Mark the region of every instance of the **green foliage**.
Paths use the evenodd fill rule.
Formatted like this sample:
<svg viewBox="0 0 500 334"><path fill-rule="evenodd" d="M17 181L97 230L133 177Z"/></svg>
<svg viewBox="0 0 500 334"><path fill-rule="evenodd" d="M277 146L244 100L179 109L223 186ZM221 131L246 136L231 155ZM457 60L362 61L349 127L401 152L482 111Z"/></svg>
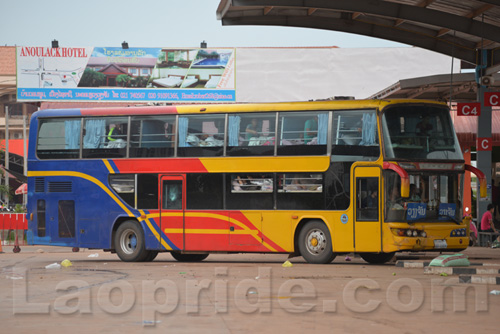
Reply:
<svg viewBox="0 0 500 334"><path fill-rule="evenodd" d="M131 77L127 75L123 74L122 75L118 75L116 78L116 83L121 86L124 87L128 86L131 81Z"/></svg>
<svg viewBox="0 0 500 334"><path fill-rule="evenodd" d="M102 73L89 68L86 68L82 77L79 84L79 87L98 87L104 85L106 82L106 75Z"/></svg>
<svg viewBox="0 0 500 334"><path fill-rule="evenodd" d="M132 86L137 87L146 87L147 84L149 80L149 77L148 77L138 76L140 77L133 78L132 82Z"/></svg>
<svg viewBox="0 0 500 334"><path fill-rule="evenodd" d="M166 61L166 53L162 51L162 53L161 51L158 57L158 61L161 62Z"/></svg>
<svg viewBox="0 0 500 334"><path fill-rule="evenodd" d="M12 189L6 185L2 184L0 184L0 194L8 196L9 200L11 200L13 198Z"/></svg>
<svg viewBox="0 0 500 334"><path fill-rule="evenodd" d="M25 211L25 209L22 204L16 204L14 210L15 213L24 213Z"/></svg>

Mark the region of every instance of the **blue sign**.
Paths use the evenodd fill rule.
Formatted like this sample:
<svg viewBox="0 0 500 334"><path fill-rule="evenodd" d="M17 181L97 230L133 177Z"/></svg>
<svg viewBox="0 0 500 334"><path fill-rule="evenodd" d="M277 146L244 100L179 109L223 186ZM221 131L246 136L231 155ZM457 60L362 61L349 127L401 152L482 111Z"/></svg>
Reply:
<svg viewBox="0 0 500 334"><path fill-rule="evenodd" d="M235 101L235 90L211 89L156 89L108 88L76 88L72 89L60 88L18 88L17 97L18 100L66 101L111 101L116 102L120 101L125 102L184 102L205 101L209 102L222 101Z"/></svg>
<svg viewBox="0 0 500 334"><path fill-rule="evenodd" d="M348 214L342 214L341 218L340 219L342 223L342 224L346 224L347 223L349 219L347 215Z"/></svg>
<svg viewBox="0 0 500 334"><path fill-rule="evenodd" d="M446 220L448 216L449 217L455 217L456 215L456 204L441 203L439 206L439 219L442 220Z"/></svg>
<svg viewBox="0 0 500 334"><path fill-rule="evenodd" d="M421 219L426 217L426 212L427 204L425 203L408 203L407 206L407 220L409 221Z"/></svg>

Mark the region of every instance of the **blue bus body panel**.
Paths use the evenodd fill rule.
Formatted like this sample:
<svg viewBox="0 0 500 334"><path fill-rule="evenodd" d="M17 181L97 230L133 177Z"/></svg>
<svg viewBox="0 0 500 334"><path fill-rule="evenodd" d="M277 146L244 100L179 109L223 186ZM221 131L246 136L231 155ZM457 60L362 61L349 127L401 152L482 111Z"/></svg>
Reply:
<svg viewBox="0 0 500 334"><path fill-rule="evenodd" d="M139 221L145 233L146 249L157 249L161 248L159 241L148 226L140 220L141 214L138 210L132 208L119 197L109 185L108 175L118 171L111 160L103 159L69 160L38 160L36 156L36 138L38 126L38 116L80 116L81 112L77 109L70 110L47 110L35 112L32 117L29 145L28 164L28 218L32 215L33 219L28 221L28 243L35 245L48 245L108 249L113 248L112 241L113 226L118 219L130 219ZM37 213L37 206L40 201L45 201L45 232L40 237ZM64 211L65 206L74 207L74 216L70 217L72 210ZM159 233L156 224L148 224Z"/></svg>

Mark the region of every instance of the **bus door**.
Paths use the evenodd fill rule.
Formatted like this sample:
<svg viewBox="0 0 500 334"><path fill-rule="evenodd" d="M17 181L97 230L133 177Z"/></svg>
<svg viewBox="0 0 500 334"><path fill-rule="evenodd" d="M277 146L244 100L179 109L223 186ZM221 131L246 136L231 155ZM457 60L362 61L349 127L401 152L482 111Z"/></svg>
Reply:
<svg viewBox="0 0 500 334"><path fill-rule="evenodd" d="M48 229L47 233L51 238L51 243L61 245L73 245L77 242L76 227L76 202L74 197L71 194L65 193L63 197L60 193L55 194L50 194L52 198L47 200L49 204L46 208L46 217Z"/></svg>
<svg viewBox="0 0 500 334"><path fill-rule="evenodd" d="M161 239L162 246L170 250L184 250L184 225L186 198L185 197L185 178L179 174L174 176L160 176L160 224L162 241Z"/></svg>
<svg viewBox="0 0 500 334"><path fill-rule="evenodd" d="M354 215L354 248L356 252L380 252L382 249L381 217L380 188L380 183L381 169L378 167L355 167L354 172L355 196L353 206L355 208Z"/></svg>

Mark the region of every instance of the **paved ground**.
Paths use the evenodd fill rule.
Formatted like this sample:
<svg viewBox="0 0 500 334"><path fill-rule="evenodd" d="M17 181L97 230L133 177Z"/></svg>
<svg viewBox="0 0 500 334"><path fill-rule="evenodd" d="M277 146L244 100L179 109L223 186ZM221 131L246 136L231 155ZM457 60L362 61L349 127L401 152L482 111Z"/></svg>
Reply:
<svg viewBox="0 0 500 334"><path fill-rule="evenodd" d="M126 333L143 331L169 333L378 333L471 333L498 332L500 308L500 295L488 294L493 290L500 290L500 285L459 283L457 275L440 276L439 270L433 274L424 274L424 268L397 267L394 261L384 265L369 265L351 254L352 261L345 261L345 256L339 256L331 265L313 265L305 263L302 258L290 259L294 266L287 268L282 267L287 255L211 255L202 263L178 263L168 254L162 254L152 263L126 263L119 261L116 255L90 250L72 253L70 249L55 247L23 246L20 254L12 254L12 247L4 246L4 253L0 255L0 324L2 333ZM465 250L471 262L482 264L481 268L500 269L500 249L476 248ZM413 255L403 254L397 259L408 263L426 263L438 254L422 254ZM67 268L46 270L45 266L68 259L74 264ZM490 279L500 275L490 273L482 276Z"/></svg>

